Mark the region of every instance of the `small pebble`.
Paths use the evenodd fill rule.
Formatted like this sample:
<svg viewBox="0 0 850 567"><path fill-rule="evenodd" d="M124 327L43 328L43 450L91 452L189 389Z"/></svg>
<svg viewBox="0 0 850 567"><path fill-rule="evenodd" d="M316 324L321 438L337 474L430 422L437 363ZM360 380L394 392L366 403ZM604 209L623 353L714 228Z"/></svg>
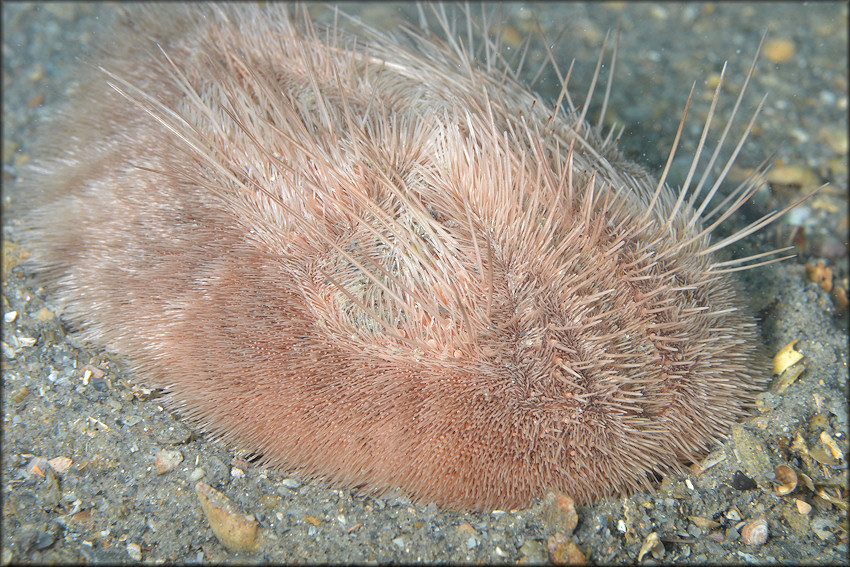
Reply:
<svg viewBox="0 0 850 567"><path fill-rule="evenodd" d="M35 314L34 318L39 321L47 321L52 320L55 316L53 312L46 308L42 308Z"/></svg>
<svg viewBox="0 0 850 567"><path fill-rule="evenodd" d="M544 563L547 559L547 552L546 545L542 542L530 539L526 539L518 550L521 555L520 563L525 564L537 564Z"/></svg>
<svg viewBox="0 0 850 567"><path fill-rule="evenodd" d="M204 469L197 466L190 474L188 478L192 482L196 482L205 476L206 473Z"/></svg>
<svg viewBox="0 0 850 567"><path fill-rule="evenodd" d="M203 482L197 482L195 489L212 530L221 543L231 551L249 551L254 549L257 543L258 527L256 519L253 515L245 515L238 511L233 503L224 495Z"/></svg>
<svg viewBox="0 0 850 567"><path fill-rule="evenodd" d="M543 516L547 527L551 533L558 532L567 535L572 534L576 527L578 522L578 517L573 499L560 492L554 491L549 491L545 496L543 502L544 507Z"/></svg>
<svg viewBox="0 0 850 567"><path fill-rule="evenodd" d="M9 311L4 314L4 319L7 323L11 323L12 322L16 319L17 315L17 311Z"/></svg>
<svg viewBox="0 0 850 567"><path fill-rule="evenodd" d="M768 60L775 63L780 63L790 60L795 54L795 44L790 39L774 39L766 42L763 47L763 51Z"/></svg>
<svg viewBox="0 0 850 567"><path fill-rule="evenodd" d="M850 144L848 144L848 134L845 128L840 126L824 126L819 131L819 137L828 144L832 150L839 154L846 154L850 148Z"/></svg>
<svg viewBox="0 0 850 567"><path fill-rule="evenodd" d="M91 364L86 364L83 368L93 377L97 379L103 378L106 373L103 369Z"/></svg>
<svg viewBox="0 0 850 567"><path fill-rule="evenodd" d="M12 348L9 344L4 341L0 344L2 344L2 348L3 356L8 359L14 359L17 354L16 350Z"/></svg>
<svg viewBox="0 0 850 567"><path fill-rule="evenodd" d="M583 565L587 562L584 554L573 540L564 534L558 533L549 537L547 543L548 557L550 562L555 565Z"/></svg>
<svg viewBox="0 0 850 567"><path fill-rule="evenodd" d="M34 544L35 549L40 550L46 549L52 545L55 541L56 537L54 533L46 531L39 531Z"/></svg>
<svg viewBox="0 0 850 567"><path fill-rule="evenodd" d="M625 522L621 519L619 519L617 524L617 528L618 532L622 533L626 533L627 529Z"/></svg>
<svg viewBox="0 0 850 567"><path fill-rule="evenodd" d="M757 488L757 483L751 478L746 475L740 471L735 471L731 484L734 489L741 491L751 490Z"/></svg>
<svg viewBox="0 0 850 567"><path fill-rule="evenodd" d="M142 557L141 551L141 547L137 544L133 543L128 543L126 547L128 554L132 560L137 561L141 561Z"/></svg>
<svg viewBox="0 0 850 567"><path fill-rule="evenodd" d="M176 450L161 450L156 453L155 461L157 474L161 475L174 469L183 461L183 456L181 452Z"/></svg>
<svg viewBox="0 0 850 567"><path fill-rule="evenodd" d="M184 424L177 422L171 422L170 426L163 428L159 428L155 430L155 437L157 442L172 445L177 445L187 443L192 436L192 431Z"/></svg>
<svg viewBox="0 0 850 567"><path fill-rule="evenodd" d="M765 175L766 180L773 185L795 186L806 190L810 190L819 186L819 179L817 175L805 166L795 165L777 165L769 170Z"/></svg>

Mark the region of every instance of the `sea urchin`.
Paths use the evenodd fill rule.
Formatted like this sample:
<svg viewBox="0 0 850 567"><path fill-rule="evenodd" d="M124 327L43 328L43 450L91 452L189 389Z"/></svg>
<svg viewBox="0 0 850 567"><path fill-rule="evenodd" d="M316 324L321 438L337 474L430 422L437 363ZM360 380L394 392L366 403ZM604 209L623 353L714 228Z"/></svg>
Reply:
<svg viewBox="0 0 850 567"><path fill-rule="evenodd" d="M741 416L764 381L754 364L760 339L728 272L763 263L768 254L722 261L716 253L777 218L775 212L714 243L712 231L748 199L760 180L757 172L719 203L717 190L741 145L724 165L718 158L729 128L719 134L716 153L706 149L713 107L684 186L676 191L628 161L572 101L565 86L554 107L540 102L501 61L493 39L484 38L480 64L468 54L468 43L422 37L348 36L336 26L319 30L304 12L292 18L284 7L174 7L168 19L139 12L138 30L101 61L61 119L52 124L44 153L26 178L25 242L66 316L86 338L126 357L144 380L166 390L175 408L206 431L259 456L267 465L377 491L399 486L421 501L479 509L525 505L552 486L583 502L648 486L650 480L697 458ZM705 172L720 164L722 172L715 184L694 173L700 155L711 153Z"/></svg>

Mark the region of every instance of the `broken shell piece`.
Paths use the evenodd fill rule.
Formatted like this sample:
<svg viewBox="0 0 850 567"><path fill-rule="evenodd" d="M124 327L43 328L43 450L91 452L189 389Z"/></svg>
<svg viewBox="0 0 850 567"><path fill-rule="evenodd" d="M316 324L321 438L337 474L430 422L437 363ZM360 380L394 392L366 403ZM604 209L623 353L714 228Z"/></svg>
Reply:
<svg viewBox="0 0 850 567"><path fill-rule="evenodd" d="M836 464L836 460L828 447L824 445L816 446L809 450L808 454L822 465L831 466Z"/></svg>
<svg viewBox="0 0 850 567"><path fill-rule="evenodd" d="M664 551L664 547L657 533L658 532L652 532L647 537L642 545L637 558L637 562L640 562L645 555L651 552L653 557L656 559L663 557Z"/></svg>
<svg viewBox="0 0 850 567"><path fill-rule="evenodd" d="M832 474L829 478L820 478L817 483L819 486L826 487L839 487L843 488L847 486L850 479L850 474L848 474L848 469L844 468L836 474Z"/></svg>
<svg viewBox="0 0 850 567"><path fill-rule="evenodd" d="M781 373L780 377L775 380L770 389L771 393L776 394L782 393L784 391L799 378L799 377L806 369L805 363L791 365Z"/></svg>
<svg viewBox="0 0 850 567"><path fill-rule="evenodd" d="M26 472L30 475L36 475L41 477L45 477L45 471L48 465L48 461L42 457L35 457L26 465Z"/></svg>
<svg viewBox="0 0 850 567"><path fill-rule="evenodd" d="M844 458L844 454L838 446L836 442L826 431L822 431L820 435L820 439L823 444L826 445L836 460L841 460Z"/></svg>
<svg viewBox="0 0 850 567"><path fill-rule="evenodd" d="M807 489L813 492L815 491L815 486L812 480L809 476L804 473L800 473L799 476L803 481L803 482Z"/></svg>
<svg viewBox="0 0 850 567"><path fill-rule="evenodd" d="M221 543L231 551L250 551L256 547L258 527L254 515L245 515L239 512L234 504L224 495L207 484L199 481L195 488L201 504L212 530Z"/></svg>
<svg viewBox="0 0 850 567"><path fill-rule="evenodd" d="M29 393L29 389L25 386L22 386L20 389L13 393L12 399L13 403L19 403L23 401Z"/></svg>
<svg viewBox="0 0 850 567"><path fill-rule="evenodd" d="M821 412L817 412L812 415L808 420L807 425L810 431L824 430L829 426L829 422L828 417L825 413Z"/></svg>
<svg viewBox="0 0 850 567"><path fill-rule="evenodd" d="M808 450L805 441L802 436L798 431L794 440L791 445L791 449L798 453L805 455L808 454Z"/></svg>
<svg viewBox="0 0 850 567"><path fill-rule="evenodd" d="M774 490L778 496L783 496L789 494L795 490L797 485L797 474L790 466L782 464L775 467L776 484L774 486Z"/></svg>
<svg viewBox="0 0 850 567"><path fill-rule="evenodd" d="M800 339L795 339L783 347L773 358L773 373L779 375L783 373L788 368L802 359L803 357L802 353L794 350L794 346Z"/></svg>
<svg viewBox="0 0 850 567"><path fill-rule="evenodd" d="M739 511L736 506L733 505L726 513L725 515L727 519L733 522L739 522L742 518Z"/></svg>
<svg viewBox="0 0 850 567"><path fill-rule="evenodd" d="M101 368L92 364L87 364L82 367L86 372L90 373L90 377L97 379L103 378L105 376L106 372Z"/></svg>
<svg viewBox="0 0 850 567"><path fill-rule="evenodd" d="M822 499L845 510L848 509L848 504L846 500L837 496L834 496L828 492L825 488L821 487L816 490L815 494Z"/></svg>
<svg viewBox="0 0 850 567"><path fill-rule="evenodd" d="M48 464L58 473L61 474L68 470L73 461L67 457L61 456L48 460Z"/></svg>
<svg viewBox="0 0 850 567"><path fill-rule="evenodd" d="M797 508L800 514L807 515L811 512L812 506L806 502L796 498L795 503Z"/></svg>
<svg viewBox="0 0 850 567"><path fill-rule="evenodd" d="M745 544L749 545L758 546L762 545L767 541L769 533L767 522L762 515L758 519L748 522L741 530L741 537Z"/></svg>
<svg viewBox="0 0 850 567"><path fill-rule="evenodd" d="M703 471L709 469L726 460L725 452L721 449L713 452L706 457L700 465L700 466Z"/></svg>
<svg viewBox="0 0 850 567"><path fill-rule="evenodd" d="M720 523L709 519L697 516L687 516L695 525L706 533L710 532L710 530L714 529L720 526Z"/></svg>

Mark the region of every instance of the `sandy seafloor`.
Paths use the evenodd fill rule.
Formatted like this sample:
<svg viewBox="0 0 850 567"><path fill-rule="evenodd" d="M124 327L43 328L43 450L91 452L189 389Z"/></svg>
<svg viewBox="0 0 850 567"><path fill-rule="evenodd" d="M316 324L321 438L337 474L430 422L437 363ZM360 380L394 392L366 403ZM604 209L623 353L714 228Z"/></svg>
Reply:
<svg viewBox="0 0 850 567"><path fill-rule="evenodd" d="M578 510L578 527L572 537L591 563L635 562L643 541L652 532L659 534L665 551L644 556L643 563L838 563L847 558L846 459L821 464L791 447L797 434L814 453L825 431L847 455L847 311L838 314L832 296L809 279L804 264L823 261L834 269L834 282L847 288L847 36L847 3L707 4L504 4L508 42L532 31L537 20L549 39L568 26L556 50L563 69L576 57L572 96L582 100L606 30L622 26L610 115L627 126L621 144L632 158L659 172L691 83L697 81L694 116L704 116L712 77L728 59L730 81L720 115L728 111L764 30L779 44L762 56L744 106L751 111L764 92L770 92L756 132L743 155L743 166L752 166L775 149L778 173L733 222L782 206L824 181L829 187L741 248L740 253L786 244L793 225L804 224L805 244L795 259L745 273L742 279L753 312L759 316L766 349L772 355L795 338L807 368L782 394L765 394L739 434L713 449L723 461L702 473L665 479L656 492L609 499ZM213 562L539 562L547 559L546 541L557 527L545 524L540 503L529 509L470 514L411 504L404 494L378 498L234 462L237 452L194 432L154 397L134 396L145 377L126 374L122 360L75 340L16 261L22 251L14 248L16 218L4 218L3 310L10 314L3 323L2 562ZM12 198L9 186L30 154L36 124L75 88L76 57L85 58L111 20L117 5L3 3L3 200ZM198 468L204 479L261 522L263 541L255 553L232 553L217 542L193 491ZM770 483L773 467L784 462L809 475L835 499L832 505L801 484L790 496L776 496ZM396 5L346 6L382 28L400 18ZM768 521L769 537L763 546L746 545L736 528L761 515ZM61 474L31 475L25 469L34 457L71 459L72 465ZM179 450L185 459L175 470L158 476L153 459L159 450ZM731 480L736 471L751 472L757 488L743 489ZM107 375L84 382L85 364L108 365ZM556 97L557 82L550 78L535 87L546 100ZM689 143L696 142L702 125L697 117L684 132ZM704 533L691 517L710 519L718 524ZM797 511L796 498L813 506L806 516ZM780 52L790 42L795 51L789 57ZM331 13L316 8L314 15L325 20Z"/></svg>

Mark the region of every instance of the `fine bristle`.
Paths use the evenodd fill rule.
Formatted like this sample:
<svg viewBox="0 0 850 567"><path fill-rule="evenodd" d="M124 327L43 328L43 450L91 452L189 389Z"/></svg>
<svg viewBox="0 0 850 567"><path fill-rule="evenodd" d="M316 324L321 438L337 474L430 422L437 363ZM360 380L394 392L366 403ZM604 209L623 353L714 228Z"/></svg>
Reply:
<svg viewBox="0 0 850 567"><path fill-rule="evenodd" d="M719 188L754 124L759 105L740 140L729 141L729 126L712 136L717 90L686 180L678 192L665 183L684 126L690 95L665 168L658 181L617 153L614 134L588 122L589 99L577 109L567 87L571 71L554 70L564 83L555 106L544 104L517 80L525 55L513 67L501 59L500 36L489 37L470 22L455 31L441 4L420 14L423 22L436 18L444 38L410 29L403 41L366 29L361 37L314 25L305 9L293 17L282 7L179 8L168 27L130 39L146 49L103 58L24 184L39 204L24 219L33 262L84 337L128 358L141 379L164 389L179 412L209 433L258 456L268 465L379 492L398 486L419 500L472 509L525 506L550 487L563 490L582 503L651 486L651 480L698 458L742 416L767 379L759 371L759 334L729 273L775 261L778 250L736 259L716 254L768 224L785 211L771 213L714 243L711 234L754 193L764 170L758 170L718 204ZM724 154L730 156L710 187L707 173ZM604 58L601 53L587 97L597 88ZM697 169L703 152L712 152L704 175ZM608 106L613 59L602 106Z"/></svg>

